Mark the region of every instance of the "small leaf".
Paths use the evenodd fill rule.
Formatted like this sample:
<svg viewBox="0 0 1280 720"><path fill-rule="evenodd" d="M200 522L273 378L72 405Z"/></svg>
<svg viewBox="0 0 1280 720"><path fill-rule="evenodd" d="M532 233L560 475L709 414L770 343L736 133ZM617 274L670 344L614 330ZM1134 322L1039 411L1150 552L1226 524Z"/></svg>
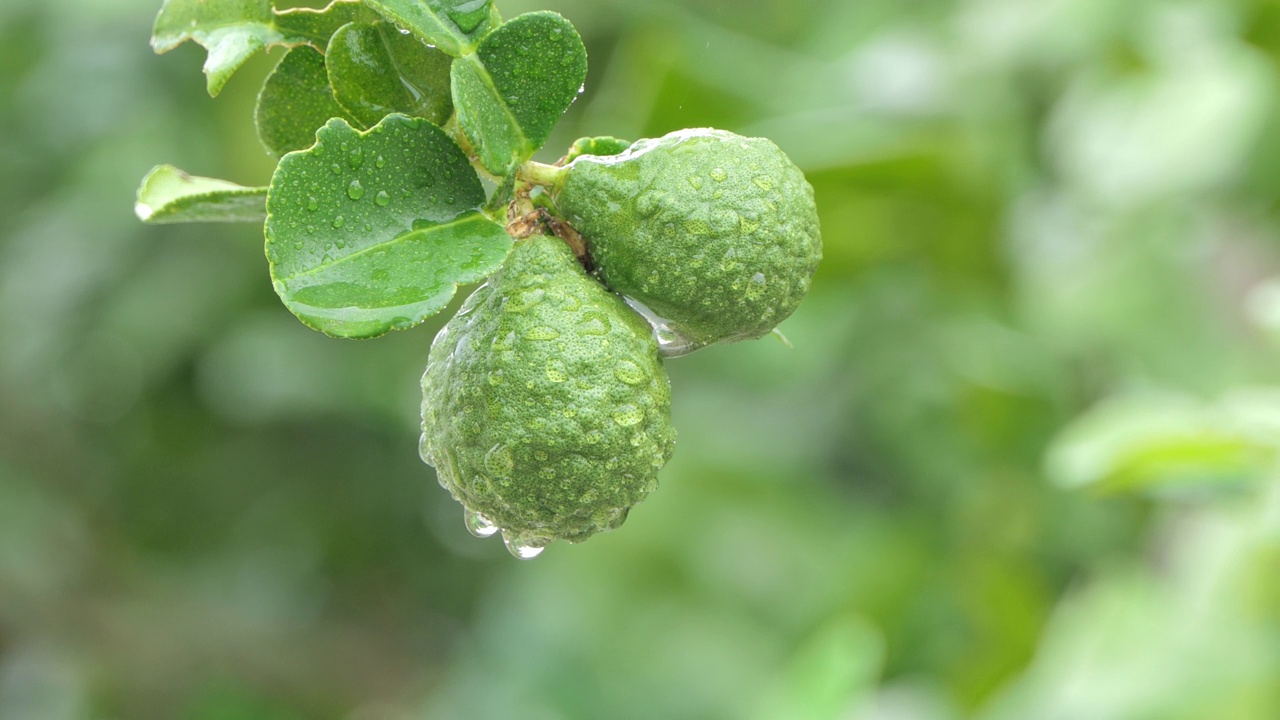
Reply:
<svg viewBox="0 0 1280 720"><path fill-rule="evenodd" d="M336 116L356 122L335 100L333 90L329 84L325 57L309 46L290 49L267 79L258 97L255 112L255 122L260 140L269 153L276 157L309 147L315 143L315 131Z"/></svg>
<svg viewBox="0 0 1280 720"><path fill-rule="evenodd" d="M315 147L283 157L275 173L267 200L266 247L276 291L291 310L308 326L337 337L372 337L415 325L444 307L460 284L480 280L498 267L512 244L503 227L476 211L485 200L484 190L462 151L441 129L421 119L392 115L362 134L338 118L319 129Z"/></svg>
<svg viewBox="0 0 1280 720"><path fill-rule="evenodd" d="M609 156L621 154L629 148L632 142L609 136L579 138L575 141L564 158L561 164L566 164L583 155L600 156Z"/></svg>
<svg viewBox="0 0 1280 720"><path fill-rule="evenodd" d="M294 47L308 43L323 51L332 33L344 24L371 16L358 0L336 0L324 10L298 9L277 12L273 10L270 0L166 0L155 22L151 44L156 53L164 53L192 39L209 51L204 67L209 95L217 97L232 74L257 52L276 45Z"/></svg>
<svg viewBox="0 0 1280 720"><path fill-rule="evenodd" d="M262 222L266 217L265 207L267 188L246 187L222 180L192 176L170 165L163 165L155 168L145 177L138 192L135 212L142 221L153 224L204 222Z"/></svg>
<svg viewBox="0 0 1280 720"><path fill-rule="evenodd" d="M450 56L458 57L473 51L477 42L487 33L502 23L490 0L365 0L366 4L395 25L408 31L422 41L438 48Z"/></svg>
<svg viewBox="0 0 1280 720"><path fill-rule="evenodd" d="M517 165L527 159L545 143L553 127L580 92L587 70L586 52L580 37L569 21L554 12L537 12L517 16L487 36L476 53L460 58L452 67L454 103L459 123L487 169L498 175L506 175Z"/></svg>
<svg viewBox="0 0 1280 720"><path fill-rule="evenodd" d="M326 55L330 83L337 101L357 120L366 126L372 126L389 114L398 113L425 118L438 125L443 125L452 113L449 69L452 58L440 50L429 47L416 37L399 33L388 23L351 23L336 32L330 42Z"/></svg>

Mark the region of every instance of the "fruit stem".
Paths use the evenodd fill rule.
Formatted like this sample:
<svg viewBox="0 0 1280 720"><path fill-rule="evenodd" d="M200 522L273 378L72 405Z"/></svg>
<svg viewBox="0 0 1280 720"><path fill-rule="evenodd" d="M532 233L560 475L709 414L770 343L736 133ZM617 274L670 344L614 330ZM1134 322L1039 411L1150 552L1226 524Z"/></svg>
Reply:
<svg viewBox="0 0 1280 720"><path fill-rule="evenodd" d="M528 160L517 170L517 177L521 180L536 185L542 186L556 191L562 183L567 172L567 168L550 165Z"/></svg>

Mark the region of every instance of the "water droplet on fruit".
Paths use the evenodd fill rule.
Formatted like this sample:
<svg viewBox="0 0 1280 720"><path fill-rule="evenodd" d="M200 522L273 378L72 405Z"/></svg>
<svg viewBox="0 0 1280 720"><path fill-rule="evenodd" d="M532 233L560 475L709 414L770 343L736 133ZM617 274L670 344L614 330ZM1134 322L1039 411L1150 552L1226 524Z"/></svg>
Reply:
<svg viewBox="0 0 1280 720"><path fill-rule="evenodd" d="M659 347L659 356L665 358L674 358L684 356L704 347L704 345L686 336L668 320L658 315L642 303L632 298L623 296L624 301L633 309L645 318L653 330L654 337Z"/></svg>
<svg viewBox="0 0 1280 720"><path fill-rule="evenodd" d="M709 174L712 179L717 182L723 182L728 179L728 174L723 168L713 168Z"/></svg>
<svg viewBox="0 0 1280 720"><path fill-rule="evenodd" d="M347 191L348 196L354 201L360 200L364 196L365 191L359 180L355 178L349 185Z"/></svg>
<svg viewBox="0 0 1280 720"><path fill-rule="evenodd" d="M390 202L390 198L389 194L385 191L380 191L375 197L375 202L378 206L383 207L387 206Z"/></svg>
<svg viewBox="0 0 1280 720"><path fill-rule="evenodd" d="M627 427L635 425L641 422L644 418L644 412L635 406L630 404L624 404L617 407L614 411L613 418L616 423L621 426Z"/></svg>
<svg viewBox="0 0 1280 720"><path fill-rule="evenodd" d="M643 370L636 364L628 360L622 360L614 370L615 376L621 381L629 385L639 385L645 382L647 376Z"/></svg>
<svg viewBox="0 0 1280 720"><path fill-rule="evenodd" d="M579 333L584 335L599 336L607 335L611 330L611 324L608 318L604 313L591 311L583 314L581 321L579 323Z"/></svg>
<svg viewBox="0 0 1280 720"><path fill-rule="evenodd" d="M541 341L546 341L553 340L561 336L558 330L545 326L537 326L530 329L524 333L523 338L528 340Z"/></svg>
<svg viewBox="0 0 1280 720"><path fill-rule="evenodd" d="M541 554L550 541L546 538L521 536L504 530L503 535L504 543L511 554L520 559L532 559Z"/></svg>
<svg viewBox="0 0 1280 720"><path fill-rule="evenodd" d="M502 307L503 312L520 314L542 302L545 296L545 291L541 288L532 288L514 294L506 300Z"/></svg>
<svg viewBox="0 0 1280 720"><path fill-rule="evenodd" d="M424 463L434 467L434 459L430 450L427 434L425 432L420 436L419 447L419 453L420 457Z"/></svg>
<svg viewBox="0 0 1280 720"><path fill-rule="evenodd" d="M484 294L479 291L488 285L487 282L467 297L457 312L457 316L465 316L471 313L479 304Z"/></svg>
<svg viewBox="0 0 1280 720"><path fill-rule="evenodd" d="M485 538L490 537L498 532L499 528L486 516L478 512L470 510L464 510L464 522L467 529L472 535L481 538Z"/></svg>
<svg viewBox="0 0 1280 720"><path fill-rule="evenodd" d="M502 445L498 444L493 446L486 454L484 458L484 464L486 469L496 477L501 478L509 477L514 467L514 460L509 449Z"/></svg>
<svg viewBox="0 0 1280 720"><path fill-rule="evenodd" d="M754 184L761 189L767 192L773 190L775 185L773 180L770 177L761 175L753 178L753 184Z"/></svg>
<svg viewBox="0 0 1280 720"><path fill-rule="evenodd" d="M553 358L547 361L545 375L548 381L554 383L562 383L568 381L568 375L567 370L563 362L557 359Z"/></svg>

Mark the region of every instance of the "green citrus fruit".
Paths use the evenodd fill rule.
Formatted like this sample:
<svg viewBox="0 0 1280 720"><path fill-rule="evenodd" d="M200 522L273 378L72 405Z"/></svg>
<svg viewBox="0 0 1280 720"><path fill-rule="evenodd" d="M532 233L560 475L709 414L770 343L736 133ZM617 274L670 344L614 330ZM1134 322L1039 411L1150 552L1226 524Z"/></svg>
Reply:
<svg viewBox="0 0 1280 720"><path fill-rule="evenodd" d="M789 158L771 141L710 129L676 131L661 138L640 140L617 155L581 155L570 163L550 191L559 210L585 238L600 279L612 289L642 303L694 343L703 344L761 337L792 313L807 292L821 256L821 239L812 188Z"/></svg>
<svg viewBox="0 0 1280 720"><path fill-rule="evenodd" d="M440 483L466 508L469 527L482 536L501 530L513 554L530 557L554 539L578 541L621 524L630 509L657 485L657 474L672 454L675 433L670 418L670 386L648 323L584 271L563 240L538 236L518 242L501 269L473 294L435 339L423 381L423 457L436 468Z"/></svg>

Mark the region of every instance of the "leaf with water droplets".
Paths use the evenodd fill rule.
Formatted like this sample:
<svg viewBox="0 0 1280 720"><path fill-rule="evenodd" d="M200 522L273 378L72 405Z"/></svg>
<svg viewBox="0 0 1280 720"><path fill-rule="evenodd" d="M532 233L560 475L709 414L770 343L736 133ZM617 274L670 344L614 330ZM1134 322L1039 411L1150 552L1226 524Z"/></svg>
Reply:
<svg viewBox="0 0 1280 720"><path fill-rule="evenodd" d="M587 56L581 38L568 20L553 12L536 12L517 16L487 36L476 52L459 58L452 66L453 96L459 124L476 150L483 165L494 174L505 175L543 146L555 124L576 98L584 82L587 70Z"/></svg>
<svg viewBox="0 0 1280 720"><path fill-rule="evenodd" d="M153 169L144 179L138 192L135 210L141 221L154 224L205 222L261 222L266 218L265 203L268 188L246 187L218 179L192 176L173 166L163 165Z"/></svg>
<svg viewBox="0 0 1280 720"><path fill-rule="evenodd" d="M316 130L332 118L339 117L356 122L336 101L328 79L325 57L309 46L290 49L267 79L258 97L255 112L255 122L260 140L269 153L278 158L289 152L304 149L314 144Z"/></svg>
<svg viewBox="0 0 1280 720"><path fill-rule="evenodd" d="M449 55L456 57L472 52L477 42L493 29L501 25L501 20L490 0L365 0L366 4L396 26L404 29L422 41L438 48Z"/></svg>
<svg viewBox="0 0 1280 720"><path fill-rule="evenodd" d="M372 126L389 114L398 113L425 118L438 125L443 125L452 113L449 70L452 58L438 49L430 47L416 37L400 33L389 23L351 23L335 33L329 44L326 58L330 82L338 102L354 117L366 126Z"/></svg>
<svg viewBox="0 0 1280 720"><path fill-rule="evenodd" d="M413 326L442 309L452 297L458 284L479 281L499 266L513 243L502 227L477 211L486 198L482 185L460 149L441 129L421 119L392 114L367 132L360 132L342 119L333 119L318 131L315 147L285 156L276 170L267 199L266 248L275 289L289 309L309 326L336 337L365 338Z"/></svg>
<svg viewBox="0 0 1280 720"><path fill-rule="evenodd" d="M254 54L273 46L293 47L311 45L322 52L335 30L349 22L373 17L362 3L355 0L336 0L323 10L301 8L275 12L270 0L166 0L154 24L151 44L156 53L165 53L188 41L194 41L208 50L208 56L204 65L209 95L217 96L231 76Z"/></svg>

